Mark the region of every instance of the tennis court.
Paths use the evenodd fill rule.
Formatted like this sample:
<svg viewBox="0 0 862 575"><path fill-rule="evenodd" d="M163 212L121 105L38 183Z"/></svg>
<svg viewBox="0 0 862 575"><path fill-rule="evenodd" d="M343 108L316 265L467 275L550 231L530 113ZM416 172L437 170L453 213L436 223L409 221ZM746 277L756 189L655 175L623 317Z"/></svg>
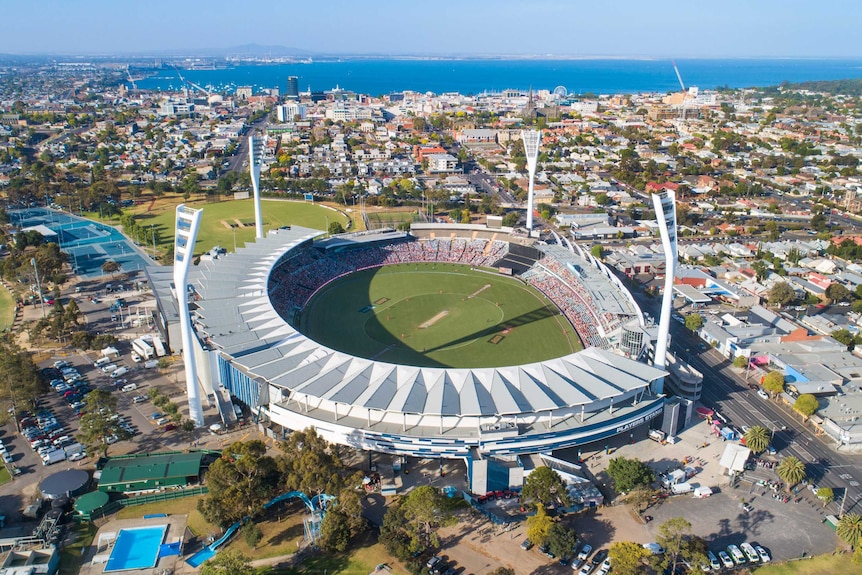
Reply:
<svg viewBox="0 0 862 575"><path fill-rule="evenodd" d="M43 225L58 235L48 241L57 241L62 251L69 254L71 264L77 275L86 278L92 278L102 276L101 266L110 259L119 263L122 271L129 272L139 270L155 263L144 252L113 227L66 213L46 208L31 208L22 210L9 211L11 222L24 228Z"/></svg>

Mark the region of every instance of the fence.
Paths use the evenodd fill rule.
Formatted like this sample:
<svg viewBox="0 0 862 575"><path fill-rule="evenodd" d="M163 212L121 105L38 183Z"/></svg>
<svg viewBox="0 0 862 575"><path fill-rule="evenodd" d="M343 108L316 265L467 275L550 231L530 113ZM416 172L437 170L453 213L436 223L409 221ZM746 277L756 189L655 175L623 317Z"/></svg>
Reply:
<svg viewBox="0 0 862 575"><path fill-rule="evenodd" d="M125 507L137 506L147 504L200 495L208 493L208 489L205 485L191 488L145 495L112 501L103 507L88 514L78 514L75 519L79 522L91 521L114 513Z"/></svg>

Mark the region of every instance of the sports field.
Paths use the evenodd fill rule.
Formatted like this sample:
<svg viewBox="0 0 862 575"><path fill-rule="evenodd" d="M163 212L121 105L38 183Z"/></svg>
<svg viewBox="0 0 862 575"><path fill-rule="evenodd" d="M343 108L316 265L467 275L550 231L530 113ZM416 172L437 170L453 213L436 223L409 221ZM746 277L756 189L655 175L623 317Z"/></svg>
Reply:
<svg viewBox="0 0 862 575"><path fill-rule="evenodd" d="M188 207L203 208L203 216L195 248L195 254L202 254L218 244L229 251L234 251L234 238L238 247L254 240L255 230L253 200L248 199L209 203L188 203ZM339 212L314 204L301 202L270 200L262 200L261 204L265 233L272 229L288 225L294 225L322 230L326 230L330 222L339 221L346 229L348 219ZM142 226L147 227L153 224L159 232L161 250L173 243L175 210L169 210L158 215L150 216L146 213L138 214L138 223Z"/></svg>
<svg viewBox="0 0 862 575"><path fill-rule="evenodd" d="M327 286L306 305L299 320L299 329L315 341L343 352L384 362L420 366L449 367L498 367L540 361L562 356L580 350L582 346L570 324L553 304L538 292L515 279L474 270L463 264L399 264L352 274Z"/></svg>

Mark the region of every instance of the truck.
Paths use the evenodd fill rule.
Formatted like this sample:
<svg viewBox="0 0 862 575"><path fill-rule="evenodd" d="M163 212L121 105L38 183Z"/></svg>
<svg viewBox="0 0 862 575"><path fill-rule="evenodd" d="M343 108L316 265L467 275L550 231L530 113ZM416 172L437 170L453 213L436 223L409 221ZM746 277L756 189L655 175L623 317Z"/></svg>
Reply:
<svg viewBox="0 0 862 575"><path fill-rule="evenodd" d="M670 488L672 494L677 495L690 493L694 490L691 484L686 482L672 484Z"/></svg>
<svg viewBox="0 0 862 575"><path fill-rule="evenodd" d="M728 441L732 441L738 438L735 430L729 427L722 427L719 433L721 437Z"/></svg>
<svg viewBox="0 0 862 575"><path fill-rule="evenodd" d="M660 430L652 429L648 433L648 437L652 440L660 443L666 440L666 433Z"/></svg>
<svg viewBox="0 0 862 575"><path fill-rule="evenodd" d="M43 465L47 466L59 462L66 460L66 452L62 449L56 449L47 452L42 455L42 461Z"/></svg>
<svg viewBox="0 0 862 575"><path fill-rule="evenodd" d="M155 357L155 349L151 344L151 340L149 341L143 337L132 340L132 348L139 356L145 360L152 359Z"/></svg>
<svg viewBox="0 0 862 575"><path fill-rule="evenodd" d="M162 357L168 354L167 353L166 349L160 337L155 335L152 340L155 351L157 357Z"/></svg>

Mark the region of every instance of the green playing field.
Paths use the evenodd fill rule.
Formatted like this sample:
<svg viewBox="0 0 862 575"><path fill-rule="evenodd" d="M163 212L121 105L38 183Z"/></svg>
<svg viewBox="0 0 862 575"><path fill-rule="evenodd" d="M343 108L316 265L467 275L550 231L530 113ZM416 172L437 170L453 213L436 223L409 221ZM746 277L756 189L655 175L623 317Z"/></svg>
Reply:
<svg viewBox="0 0 862 575"><path fill-rule="evenodd" d="M448 367L497 367L541 361L569 354L582 348L573 328L556 307L540 293L516 279L476 270L464 265L438 264L400 264L354 273L325 287L306 305L299 319L299 329L315 341L343 352L384 362L421 366Z"/></svg>

